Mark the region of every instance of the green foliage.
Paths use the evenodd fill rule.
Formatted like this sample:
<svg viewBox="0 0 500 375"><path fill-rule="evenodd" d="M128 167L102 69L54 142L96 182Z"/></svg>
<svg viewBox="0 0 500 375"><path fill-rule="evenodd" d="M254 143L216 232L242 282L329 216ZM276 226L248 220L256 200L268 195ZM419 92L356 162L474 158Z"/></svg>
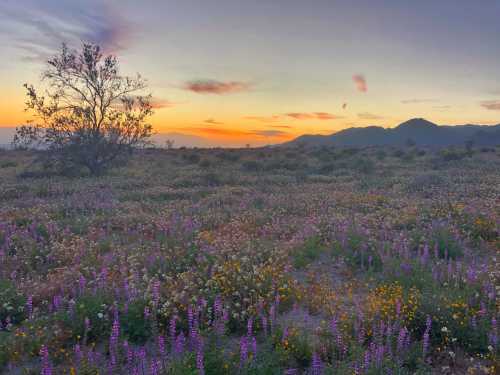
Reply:
<svg viewBox="0 0 500 375"><path fill-rule="evenodd" d="M102 340L109 337L112 323L111 310L112 299L108 296L100 293L94 294L86 294L76 299L73 313L64 312L62 318L66 326L70 328L75 339L84 338L89 342L94 342ZM85 329L85 321L86 317L90 322L90 328L87 333Z"/></svg>
<svg viewBox="0 0 500 375"><path fill-rule="evenodd" d="M293 265L297 268L303 268L305 267L319 258L321 254L325 252L327 248L322 242L319 237L311 237L306 240L303 245L296 249L293 253Z"/></svg>
<svg viewBox="0 0 500 375"><path fill-rule="evenodd" d="M121 326L123 334L131 343L144 343L151 335L152 326L151 321L146 319L144 312L148 302L142 299L138 299L129 304L127 312L121 316Z"/></svg>
<svg viewBox="0 0 500 375"><path fill-rule="evenodd" d="M15 286L8 280L0 280L0 323L5 324L8 318L12 324L16 325L23 321L26 317L26 299L20 292L16 290Z"/></svg>

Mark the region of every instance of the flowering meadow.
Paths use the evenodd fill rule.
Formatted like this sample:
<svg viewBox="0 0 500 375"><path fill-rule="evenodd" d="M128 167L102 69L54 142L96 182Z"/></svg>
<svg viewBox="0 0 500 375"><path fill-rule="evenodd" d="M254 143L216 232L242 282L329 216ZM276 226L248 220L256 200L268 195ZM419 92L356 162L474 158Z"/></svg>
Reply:
<svg viewBox="0 0 500 375"><path fill-rule="evenodd" d="M500 295L500 149L381 149L295 148L220 150L142 150L127 166L100 177L50 176L30 169L32 153L20 151L0 151L0 374L128 374L132 375L199 374L498 374L500 357L499 327Z"/></svg>

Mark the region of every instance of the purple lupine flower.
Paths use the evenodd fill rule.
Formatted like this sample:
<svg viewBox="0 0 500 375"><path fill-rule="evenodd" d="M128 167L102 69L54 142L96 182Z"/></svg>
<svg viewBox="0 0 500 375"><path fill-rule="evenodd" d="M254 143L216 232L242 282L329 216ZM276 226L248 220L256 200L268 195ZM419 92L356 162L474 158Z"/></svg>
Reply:
<svg viewBox="0 0 500 375"><path fill-rule="evenodd" d="M240 340L240 366L243 367L246 363L248 359L248 347L247 338L244 336L242 336Z"/></svg>
<svg viewBox="0 0 500 375"><path fill-rule="evenodd" d="M376 365L379 369L381 367L384 355L385 349L384 345L381 344L377 347L375 359L376 363Z"/></svg>
<svg viewBox="0 0 500 375"><path fill-rule="evenodd" d="M131 368L133 362L133 358L134 354L127 340L126 339L123 343L123 346L126 357L127 363L127 367L130 368Z"/></svg>
<svg viewBox="0 0 500 375"><path fill-rule="evenodd" d="M253 358L255 359L257 355L257 342L255 337L253 335L251 341L252 346Z"/></svg>
<svg viewBox="0 0 500 375"><path fill-rule="evenodd" d="M49 353L47 347L43 344L40 350L40 355L42 364L42 368L41 375L52 375L52 367L50 362Z"/></svg>
<svg viewBox="0 0 500 375"><path fill-rule="evenodd" d="M250 317L248 320L247 325L247 335L248 337L252 336L253 332L253 318Z"/></svg>
<svg viewBox="0 0 500 375"><path fill-rule="evenodd" d="M182 331L177 337L175 341L175 343L174 350L175 354L180 355L184 352L185 338L184 334Z"/></svg>
<svg viewBox="0 0 500 375"><path fill-rule="evenodd" d="M315 353L314 351L312 358L312 360L311 369L312 375L321 375L322 371L322 363L320 358L316 351Z"/></svg>
<svg viewBox="0 0 500 375"><path fill-rule="evenodd" d="M205 374L204 363L204 346L202 338L200 337L198 341L195 350L196 348L196 365L198 372L199 375L203 375Z"/></svg>
<svg viewBox="0 0 500 375"><path fill-rule="evenodd" d="M153 298L154 306L157 307L159 302L160 296L160 282L159 280L155 280L153 284Z"/></svg>
<svg viewBox="0 0 500 375"><path fill-rule="evenodd" d="M27 301L26 305L28 313L28 319L32 319L33 315L33 300L31 295L30 295L27 300Z"/></svg>
<svg viewBox="0 0 500 375"><path fill-rule="evenodd" d="M498 344L498 336L497 321L495 317L493 317L491 321L491 329L489 335L489 341L491 346L496 349Z"/></svg>
<svg viewBox="0 0 500 375"><path fill-rule="evenodd" d="M157 339L158 349L159 354L160 352L161 357L164 357L166 352L165 347L165 338L163 335L159 335Z"/></svg>
<svg viewBox="0 0 500 375"><path fill-rule="evenodd" d="M265 335L267 335L267 319L265 315L262 315L261 319L262 321L262 328L263 330Z"/></svg>
<svg viewBox="0 0 500 375"><path fill-rule="evenodd" d="M370 367L370 351L368 350L366 350L364 356L363 368L366 370Z"/></svg>
<svg viewBox="0 0 500 375"><path fill-rule="evenodd" d="M194 314L191 305L189 305L188 308L187 312L188 320L188 327L190 332L192 331L193 327Z"/></svg>
<svg viewBox="0 0 500 375"><path fill-rule="evenodd" d="M330 331L334 338L337 334L337 322L338 322L336 317L333 317L331 321L330 322Z"/></svg>
<svg viewBox="0 0 500 375"><path fill-rule="evenodd" d="M76 344L74 348L75 357L78 364L79 363L80 363L83 357L83 352L82 354L81 348L79 344Z"/></svg>
<svg viewBox="0 0 500 375"><path fill-rule="evenodd" d="M78 281L79 291L79 292L81 296L84 292L86 284L86 280L84 276L82 275L81 274Z"/></svg>
<svg viewBox="0 0 500 375"><path fill-rule="evenodd" d="M150 375L159 375L159 366L158 362L155 358L151 360L150 367Z"/></svg>
<svg viewBox="0 0 500 375"><path fill-rule="evenodd" d="M405 344L406 331L404 326L403 328L401 328L398 336L397 345L397 349L398 353L401 353L404 348Z"/></svg>
<svg viewBox="0 0 500 375"><path fill-rule="evenodd" d="M175 315L170 319L169 326L169 333L172 345L174 344L176 337L176 322L177 318Z"/></svg>
<svg viewBox="0 0 500 375"><path fill-rule="evenodd" d="M222 303L221 299L219 295L218 294L215 298L214 303L214 314L217 316L221 314L222 312Z"/></svg>

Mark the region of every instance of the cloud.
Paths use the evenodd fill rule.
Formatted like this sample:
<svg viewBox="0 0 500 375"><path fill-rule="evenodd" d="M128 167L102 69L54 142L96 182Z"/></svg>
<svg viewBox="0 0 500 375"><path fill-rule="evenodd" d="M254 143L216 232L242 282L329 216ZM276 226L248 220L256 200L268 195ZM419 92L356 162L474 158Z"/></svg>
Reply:
<svg viewBox="0 0 500 375"><path fill-rule="evenodd" d="M358 113L358 118L366 120L373 120L382 119L385 117L378 115L376 115L368 112L364 112L362 113Z"/></svg>
<svg viewBox="0 0 500 375"><path fill-rule="evenodd" d="M435 99L407 99L400 102L403 104L413 104L430 103L437 102L437 100Z"/></svg>
<svg viewBox="0 0 500 375"><path fill-rule="evenodd" d="M270 116L245 116L244 118L248 120L253 120L263 122L273 122L281 120L282 116L278 115L274 115Z"/></svg>
<svg viewBox="0 0 500 375"><path fill-rule="evenodd" d="M271 125L272 128L281 128L286 129L290 129L293 127L286 125Z"/></svg>
<svg viewBox="0 0 500 375"><path fill-rule="evenodd" d="M248 83L236 81L231 81L225 82L214 80L210 80L200 79L186 82L183 86L184 89L190 91L200 94L228 94L240 92L247 91L251 89L251 85Z"/></svg>
<svg viewBox="0 0 500 375"><path fill-rule="evenodd" d="M211 125L223 125L223 122L216 121L215 119L211 118L206 120L203 122Z"/></svg>
<svg viewBox="0 0 500 375"><path fill-rule="evenodd" d="M452 106L450 105L442 105L438 106L433 106L432 108L440 110L444 110L452 108Z"/></svg>
<svg viewBox="0 0 500 375"><path fill-rule="evenodd" d="M151 105L153 109L157 109L170 108L174 106L176 104L166 99L162 99L154 97L153 97L150 102Z"/></svg>
<svg viewBox="0 0 500 375"><path fill-rule="evenodd" d="M71 1L65 2L53 0L46 0L42 2L33 0L18 0L18 1L0 5L0 31L7 31L11 36L11 43L14 47L23 52L23 59L30 61L43 61L58 51L62 43L66 43L71 47L78 47L82 41L100 45L105 53L115 53L126 48L129 43L133 27L129 22L120 15L119 10L111 7L110 3L94 0L79 3Z"/></svg>
<svg viewBox="0 0 500 375"><path fill-rule="evenodd" d="M324 112L314 112L310 113L296 112L292 112L290 113L286 113L285 115L292 118L299 120L310 120L314 119L319 120L329 120L341 118L341 117L335 115L330 113Z"/></svg>
<svg viewBox="0 0 500 375"><path fill-rule="evenodd" d="M357 74L352 77L352 78L355 84L357 90L361 92L367 92L367 84L366 80L364 76L360 74Z"/></svg>
<svg viewBox="0 0 500 375"><path fill-rule="evenodd" d="M187 127L183 128L179 128L175 130L178 130L199 133L203 133L211 135L222 136L246 136L253 135L254 133L246 131L231 129L218 128L210 127Z"/></svg>
<svg viewBox="0 0 500 375"><path fill-rule="evenodd" d="M482 107L488 110L499 110L500 112L500 100L492 100L488 101L482 101L480 104Z"/></svg>
<svg viewBox="0 0 500 375"><path fill-rule="evenodd" d="M254 130L253 133L254 134L258 136L267 137L288 137L289 134L285 132L278 130Z"/></svg>

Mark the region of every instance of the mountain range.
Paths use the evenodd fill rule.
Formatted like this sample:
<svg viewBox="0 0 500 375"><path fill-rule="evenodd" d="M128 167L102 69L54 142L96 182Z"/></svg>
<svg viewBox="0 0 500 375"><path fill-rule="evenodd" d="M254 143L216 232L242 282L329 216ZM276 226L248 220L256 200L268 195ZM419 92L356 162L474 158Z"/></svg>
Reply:
<svg viewBox="0 0 500 375"><path fill-rule="evenodd" d="M375 126L348 128L330 135L302 135L283 145L304 145L319 146L317 145L358 147L371 146L398 146L410 144L421 146L440 146L463 145L471 140L474 145L491 146L500 144L500 124L496 125L438 125L422 118L415 118L402 123L394 128L386 128Z"/></svg>

